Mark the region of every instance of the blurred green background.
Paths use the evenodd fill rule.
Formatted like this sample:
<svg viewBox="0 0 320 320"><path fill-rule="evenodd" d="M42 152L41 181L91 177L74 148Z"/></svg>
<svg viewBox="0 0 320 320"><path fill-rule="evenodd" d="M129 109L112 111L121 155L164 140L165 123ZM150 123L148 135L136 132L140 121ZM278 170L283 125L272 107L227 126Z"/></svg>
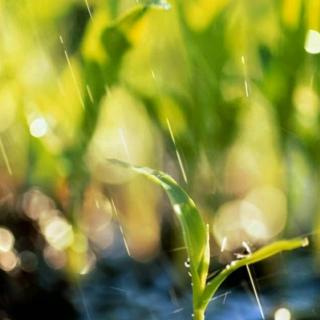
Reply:
<svg viewBox="0 0 320 320"><path fill-rule="evenodd" d="M113 245L116 231L120 227L129 255L137 261L149 261L163 249L163 229L168 223L172 229L170 249L181 242L177 224L160 190L149 182L109 165L106 159L113 158L161 169L175 177L190 194L211 226L212 245L220 262L226 262L244 240L257 247L276 238L310 234L314 239L316 258L319 223L320 102L319 98L320 0L173 0L169 1L81 0L0 0L0 204L1 208L0 251L0 267L8 273L20 268L32 272L36 266L36 256L32 253L35 249L52 269L66 270L69 277L87 273L93 268L101 253ZM23 233L16 230L11 221L18 220L29 221L36 236L28 247ZM29 259L22 258L27 251Z"/></svg>

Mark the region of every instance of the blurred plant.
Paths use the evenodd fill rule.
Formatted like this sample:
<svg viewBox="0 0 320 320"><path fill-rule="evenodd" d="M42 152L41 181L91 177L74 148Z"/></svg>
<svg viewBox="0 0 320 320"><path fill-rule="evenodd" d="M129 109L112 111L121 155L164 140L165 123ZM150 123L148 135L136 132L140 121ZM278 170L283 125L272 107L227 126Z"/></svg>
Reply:
<svg viewBox="0 0 320 320"><path fill-rule="evenodd" d="M21 13L22 9L13 2L0 3L0 32L6 37L0 52L9 61L0 67L0 77L8 86L0 87L0 101L6 112L0 122L0 152L4 157L3 174L9 176L23 192L34 186L38 187L52 198L60 209L56 218L60 220L49 228L39 226L39 231L51 246L51 235L55 236L60 231L68 230L65 245L58 249L68 256L67 268L73 275L81 272L83 263L88 253L87 241L92 237L83 225L86 194L92 185L94 170L90 165L89 150L102 118L102 109L106 108L105 98L120 86L120 71L124 58L133 46L135 30L146 13L155 9L165 10L169 8L165 1L148 1L139 5L122 5L117 1L104 2L94 1L95 10L94 15L84 3L58 1L54 5L47 1L44 5L35 0L31 2L23 1L23 7L29 14ZM58 52L57 61L61 60L61 67L53 66L50 55ZM26 215L31 218L37 210L46 211L38 204L31 213L23 206ZM21 56L22 49L34 45L35 37L37 46ZM25 37L19 33L19 28L30 31L31 36ZM12 151L20 149L24 150L17 158ZM21 137L17 145L10 135ZM127 93L129 103L134 104L133 98ZM79 238L84 245L79 251ZM9 31L5 31L6 27L4 21L10 26ZM123 97L126 91L117 89ZM45 33L52 30L50 37ZM49 55L45 53L46 49L50 50ZM16 59L10 60L15 53ZM46 10L39 10L42 5ZM95 156L99 153L94 149ZM17 43L14 47L11 42Z"/></svg>
<svg viewBox="0 0 320 320"><path fill-rule="evenodd" d="M159 162L165 160L165 171L179 177L178 165L171 161L177 155L185 165L185 174L188 178L187 188L209 219L212 211L217 212L232 200L250 200L251 191L267 186L276 187L278 198L284 196L279 214L260 209L261 216L279 216L272 237L281 232L288 215L290 227L293 213L300 211L296 228L288 229L292 233L310 231L313 221L304 217L318 211L319 169L319 98L316 92L319 84L319 60L316 55L320 13L318 0L249 1L207 0L172 0L172 10L161 12L170 8L166 0L145 0L136 6L136 0L80 1L19 1L0 1L0 25L3 41L0 52L5 59L0 69L0 78L5 85L0 89L0 101L4 108L0 122L0 145L4 161L2 167L24 188L37 185L56 199L67 218L68 228L77 235L66 248L76 249L76 240L82 237L81 222L85 195L92 181L113 184L111 177L118 174L96 163L105 159L106 141L113 145L108 156L118 157L118 152L124 154L119 133L129 137L137 133L129 153L130 162L153 166L150 154L156 154ZM148 220L149 232L159 241L159 220ZM117 118L125 118L131 125L130 130L124 134ZM130 203L131 211L133 199L140 198L126 192L120 201ZM255 231L258 244L270 238L261 238L261 228ZM155 197L146 211L155 211ZM144 152L143 160L135 158L138 151ZM311 42L304 45L305 35L311 35ZM104 117L105 108L109 111L109 123ZM112 126L114 135L103 134ZM146 143L140 136L153 136ZM53 67L49 57L56 54ZM130 219L125 211L124 224ZM153 151L161 149L165 145L163 154ZM132 113L141 115L137 122ZM217 232L219 226L213 230L218 243ZM131 105L139 106L131 113ZM265 226L263 218L257 226ZM152 128L157 128L157 135L153 135ZM305 186L309 181L308 190L306 198ZM118 179L117 184L130 179ZM19 124L14 123L15 117L20 120ZM144 125L148 120L153 125Z"/></svg>
<svg viewBox="0 0 320 320"><path fill-rule="evenodd" d="M193 201L188 195L176 182L173 178L163 172L144 167L133 166L127 163L116 160L109 160L110 162L131 170L147 177L158 184L164 189L168 196L173 209L179 220L183 234L183 238L188 257L185 264L190 270L192 281L191 285L193 293L193 318L196 320L203 320L206 309L210 301L224 280L232 273L242 266L246 266L263 260L282 251L294 250L300 247L304 247L308 245L308 238L300 238L288 240L281 240L265 246L253 253L249 252L246 256L238 260L234 260L221 271L211 280L207 282L210 259L209 226L205 224Z"/></svg>

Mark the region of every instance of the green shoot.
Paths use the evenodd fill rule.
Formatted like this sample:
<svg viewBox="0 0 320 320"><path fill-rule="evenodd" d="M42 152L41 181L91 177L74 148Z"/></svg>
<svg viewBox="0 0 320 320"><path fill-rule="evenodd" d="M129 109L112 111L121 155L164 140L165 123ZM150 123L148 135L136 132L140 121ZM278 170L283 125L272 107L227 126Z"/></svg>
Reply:
<svg viewBox="0 0 320 320"><path fill-rule="evenodd" d="M186 246L192 280L193 302L193 315L195 320L203 320L206 309L210 301L220 286L227 277L236 270L243 266L249 265L263 260L283 251L291 250L308 245L308 238L300 238L288 240L283 240L275 242L247 255L239 260L235 260L231 264L227 266L210 281L206 283L207 279L210 259L209 234L208 226L206 226L193 201L188 195L177 183L173 178L163 172L144 167L133 166L122 161L111 159L110 162L128 169L145 176L157 183L164 189L168 196L173 209L177 216L182 229L184 242Z"/></svg>

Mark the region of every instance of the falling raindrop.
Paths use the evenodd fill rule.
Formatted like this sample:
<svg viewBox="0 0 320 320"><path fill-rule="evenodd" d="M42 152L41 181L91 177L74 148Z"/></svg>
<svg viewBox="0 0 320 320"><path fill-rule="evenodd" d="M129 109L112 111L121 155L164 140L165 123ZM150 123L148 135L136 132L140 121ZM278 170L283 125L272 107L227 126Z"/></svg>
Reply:
<svg viewBox="0 0 320 320"><path fill-rule="evenodd" d="M221 252L224 252L227 244L227 237L224 237L222 241L221 248Z"/></svg>
<svg viewBox="0 0 320 320"><path fill-rule="evenodd" d="M230 265L233 266L238 262L235 260L233 261L231 261Z"/></svg>
<svg viewBox="0 0 320 320"><path fill-rule="evenodd" d="M250 248L250 247L247 242L243 241L242 244L243 246L250 255L252 252Z"/></svg>
<svg viewBox="0 0 320 320"><path fill-rule="evenodd" d="M247 69L246 60L244 56L241 56L241 61L243 66L244 82L245 93L246 97L249 97L249 87L248 82Z"/></svg>
<svg viewBox="0 0 320 320"><path fill-rule="evenodd" d="M0 137L0 150L2 154L3 158L5 162L5 164L7 168L8 173L11 175L12 175L12 171L8 156L6 152L5 148L1 139Z"/></svg>
<svg viewBox="0 0 320 320"><path fill-rule="evenodd" d="M182 175L183 178L186 184L188 183L188 181L185 169L179 152L177 148L176 142L175 139L171 125L169 120L168 118L166 119L168 128L171 138L172 141L175 148L177 158Z"/></svg>
<svg viewBox="0 0 320 320"><path fill-rule="evenodd" d="M69 55L64 45L64 41L62 36L60 34L59 38L64 50L65 57L69 68L74 85L75 88L77 92L80 104L81 105L83 109L85 109L85 105L82 96L79 83L78 82L77 78L74 71L70 60Z"/></svg>
<svg viewBox="0 0 320 320"><path fill-rule="evenodd" d="M87 9L88 12L91 20L93 20L92 14L89 4L88 0L85 0L85 2Z"/></svg>

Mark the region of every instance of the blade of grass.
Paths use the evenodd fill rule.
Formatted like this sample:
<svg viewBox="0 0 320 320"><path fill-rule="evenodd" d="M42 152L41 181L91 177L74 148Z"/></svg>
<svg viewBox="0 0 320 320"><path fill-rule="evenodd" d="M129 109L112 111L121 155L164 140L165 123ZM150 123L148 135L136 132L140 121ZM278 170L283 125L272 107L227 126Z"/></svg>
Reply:
<svg viewBox="0 0 320 320"><path fill-rule="evenodd" d="M284 251L288 251L303 247L308 245L308 238L296 238L289 240L283 240L277 241L264 247L249 255L239 260L235 260L217 275L213 280L208 283L201 299L201 308L205 309L212 298L220 286L227 277L232 273L241 267L255 263L261 261L279 253Z"/></svg>
<svg viewBox="0 0 320 320"><path fill-rule="evenodd" d="M176 182L173 178L163 172L143 167L133 166L118 160L110 159L109 162L127 168L143 175L154 181L164 189L168 196L174 211L178 218L182 228L183 236L186 246L190 265L190 269L192 277L192 286L195 306L199 303L199 299L205 287L208 270L210 256L209 239L208 229L202 219L193 201L181 187Z"/></svg>
<svg viewBox="0 0 320 320"><path fill-rule="evenodd" d="M186 246L190 264L190 268L192 279L193 302L194 320L203 320L205 311L211 299L225 279L232 273L241 267L249 265L263 260L283 251L287 251L306 246L308 245L308 238L299 238L288 240L281 240L268 245L254 252L239 260L232 261L226 268L219 273L207 284L206 283L210 258L209 235L209 228L205 224L193 201L188 195L176 182L173 178L163 172L144 167L134 166L118 160L112 159L107 160L111 163L144 175L158 184L165 190L182 227L183 236Z"/></svg>

